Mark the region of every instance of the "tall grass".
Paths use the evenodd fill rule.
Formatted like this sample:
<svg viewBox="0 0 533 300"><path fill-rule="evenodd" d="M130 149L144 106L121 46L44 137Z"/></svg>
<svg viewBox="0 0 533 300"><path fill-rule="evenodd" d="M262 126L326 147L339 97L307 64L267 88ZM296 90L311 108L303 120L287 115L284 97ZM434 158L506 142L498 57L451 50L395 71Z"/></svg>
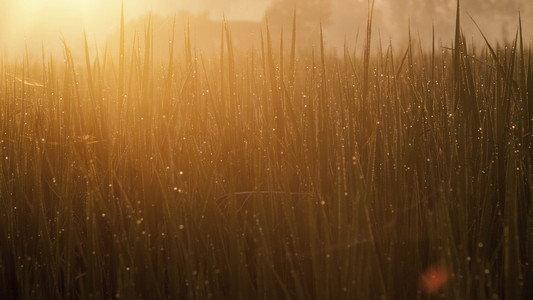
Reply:
<svg viewBox="0 0 533 300"><path fill-rule="evenodd" d="M124 13L121 17L119 53L92 53L85 38L85 62L75 62L66 41L63 62L43 54L41 63L32 62L27 55L20 61L0 61L0 294L7 299L147 298L202 299L210 297L236 299L262 298L405 299L442 297L450 299L493 298L515 299L532 297L533 205L533 70L531 45L523 40L521 22L512 45L473 48L461 32L458 6L456 35L452 47L437 47L434 38L429 52L412 40L405 49L393 49L392 45L371 48L372 18L370 12L362 58L347 48L342 57L327 53L321 32L319 48L297 54L296 13L288 52L280 41L279 53L267 23L259 48L246 52L233 47L230 22L223 22L219 57L206 57L192 45L189 28L181 50L171 36L168 63L157 65L153 57L152 28L148 19L143 37L135 37L132 45L124 45ZM428 289L426 271L437 266L446 280L442 288Z"/></svg>

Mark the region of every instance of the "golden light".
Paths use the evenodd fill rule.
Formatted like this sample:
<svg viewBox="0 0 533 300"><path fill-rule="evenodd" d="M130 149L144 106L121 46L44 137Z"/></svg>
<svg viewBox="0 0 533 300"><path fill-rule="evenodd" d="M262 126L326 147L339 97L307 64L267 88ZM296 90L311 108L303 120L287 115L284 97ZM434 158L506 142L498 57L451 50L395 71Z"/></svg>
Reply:
<svg viewBox="0 0 533 300"><path fill-rule="evenodd" d="M59 45L62 38L71 43L76 43L85 30L91 39L104 39L117 25L120 12L120 1L88 0L21 0L19 1L7 1L0 4L0 47L4 49L8 48L11 53L17 53L26 44L31 48L39 48L43 42L47 48Z"/></svg>
<svg viewBox="0 0 533 300"><path fill-rule="evenodd" d="M0 0L0 50L9 49L11 53L20 52L20 48L26 44L39 50L43 41L47 49L61 43L59 41L63 38L72 44L79 43L79 39L85 30L90 40L103 43L109 35L116 31L119 21L122 1L118 0ZM272 0L258 0L251 3L244 0L208 0L186 1L160 0L126 0L124 4L126 22L140 18L150 13L165 16L170 15L183 11L199 14L206 12L215 20L221 19L223 14L231 20L259 20Z"/></svg>
<svg viewBox="0 0 533 300"><path fill-rule="evenodd" d="M57 29L62 30L73 27L77 27L85 23L94 5L94 1L80 0L65 1L63 0L51 0L47 1L41 0L21 0L8 5L7 10L4 14L6 18L4 26L11 35L31 35L35 32L40 32Z"/></svg>

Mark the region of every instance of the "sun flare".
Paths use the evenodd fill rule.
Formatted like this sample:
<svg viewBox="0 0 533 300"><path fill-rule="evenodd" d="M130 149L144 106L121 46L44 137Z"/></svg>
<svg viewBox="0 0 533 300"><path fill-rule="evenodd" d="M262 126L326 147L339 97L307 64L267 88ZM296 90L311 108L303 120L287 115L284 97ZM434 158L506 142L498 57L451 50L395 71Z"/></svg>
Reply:
<svg viewBox="0 0 533 300"><path fill-rule="evenodd" d="M62 37L69 41L73 41L84 31L95 37L103 37L116 27L117 12L120 8L120 3L116 1L107 2L100 0L23 0L7 2L0 5L0 46L13 45L9 48L19 47L26 43L33 46L43 43L47 45L57 45Z"/></svg>

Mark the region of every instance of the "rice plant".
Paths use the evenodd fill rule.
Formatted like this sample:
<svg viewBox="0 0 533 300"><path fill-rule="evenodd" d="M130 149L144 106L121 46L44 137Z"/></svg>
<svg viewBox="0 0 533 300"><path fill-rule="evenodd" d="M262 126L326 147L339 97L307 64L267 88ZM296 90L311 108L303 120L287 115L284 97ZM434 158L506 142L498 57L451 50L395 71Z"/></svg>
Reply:
<svg viewBox="0 0 533 300"><path fill-rule="evenodd" d="M0 59L0 293L4 299L204 299L208 298L247 299L524 299L533 297L533 137L533 79L532 46L523 35L520 18L514 39L510 45L470 45L461 31L462 14L458 4L455 36L450 44L415 40L400 49L384 44L372 44L372 9L369 14L363 49L346 49L339 55L327 50L322 32L315 48L298 51L297 12L287 39L266 24L254 50L235 49L229 20L222 22L219 53L208 56L196 48L186 27L184 41L175 41L173 28L166 60L154 56L152 24L147 18L144 32L128 44L122 12L117 54L106 47L95 53L84 38L84 60L75 59L66 40L63 58L51 57L43 50L40 59L31 59L27 52L20 60Z"/></svg>

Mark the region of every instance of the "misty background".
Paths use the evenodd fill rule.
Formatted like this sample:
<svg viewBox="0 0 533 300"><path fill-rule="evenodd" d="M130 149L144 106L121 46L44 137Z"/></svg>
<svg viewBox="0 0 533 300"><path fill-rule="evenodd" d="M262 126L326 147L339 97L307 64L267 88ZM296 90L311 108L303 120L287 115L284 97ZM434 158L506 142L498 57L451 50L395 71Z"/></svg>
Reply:
<svg viewBox="0 0 533 300"><path fill-rule="evenodd" d="M265 29L265 21L267 17L273 34L277 36L282 29L290 36L293 12L297 11L299 48L307 48L317 43L320 25L324 27L325 41L330 48L348 46L353 47L359 31L359 43L363 42L368 11L368 0L204 0L188 1L156 0L151 1L132 0L123 2L129 38L143 31L148 15L152 14L152 25L157 40L168 41L173 19L177 15L177 33L183 33L184 24L189 22L195 43L205 48L216 48L220 38L220 25L224 15L229 20L236 45L244 47L260 43L259 32ZM71 48L82 48L84 30L91 44L100 46L115 41L119 26L121 1L113 0L0 0L0 52L9 56L21 56L25 45L40 52L43 45L47 52L61 53L61 39L65 39ZM456 0L375 0L373 36L387 44L390 40L396 44L401 44L407 40L410 27L412 37L430 46L433 25L438 42L449 45L454 35ZM525 41L531 41L533 25L533 7L528 0L464 0L462 4L462 26L467 39L480 42L481 36L468 15L472 16L492 42L508 42L514 38L518 23L518 12L522 13Z"/></svg>

